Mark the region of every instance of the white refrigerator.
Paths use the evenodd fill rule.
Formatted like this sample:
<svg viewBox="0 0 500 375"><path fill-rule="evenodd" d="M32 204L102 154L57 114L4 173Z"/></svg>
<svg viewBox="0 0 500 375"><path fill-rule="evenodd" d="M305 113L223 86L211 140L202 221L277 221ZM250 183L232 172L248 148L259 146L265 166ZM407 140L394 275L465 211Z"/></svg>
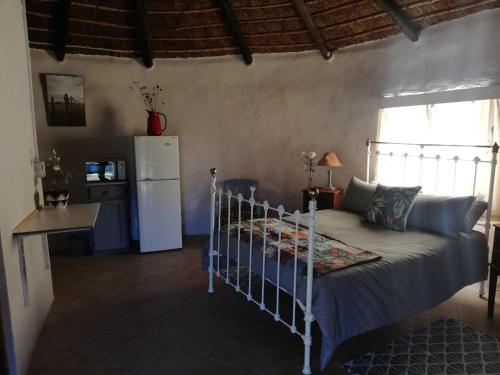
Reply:
<svg viewBox="0 0 500 375"><path fill-rule="evenodd" d="M182 248L182 242L179 160L178 138L173 136L136 136L134 140L137 188L140 246L140 252L149 252Z"/></svg>

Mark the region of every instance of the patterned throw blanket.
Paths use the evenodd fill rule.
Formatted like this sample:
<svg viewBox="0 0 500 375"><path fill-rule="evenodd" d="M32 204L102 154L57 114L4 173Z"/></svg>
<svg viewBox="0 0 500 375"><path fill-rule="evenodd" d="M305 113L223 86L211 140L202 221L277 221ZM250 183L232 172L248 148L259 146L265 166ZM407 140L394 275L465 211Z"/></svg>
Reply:
<svg viewBox="0 0 500 375"><path fill-rule="evenodd" d="M348 267L378 260L383 257L373 252L352 246L325 234L319 233L316 230L314 241L314 269L316 276L319 276ZM296 243L297 241L297 258L307 265L308 236L309 232L307 228L299 225L297 232L295 224L282 220L281 223L281 244L280 261L285 262L289 259L294 257ZM273 218L267 219L266 246L265 252L267 256L276 260L278 259L280 224L279 219ZM264 232L264 219L258 219L253 221L253 239L257 240L263 238ZM250 236L250 221L242 221L240 235L242 240L248 243ZM231 233L236 236L238 232L238 224L232 224L230 227Z"/></svg>

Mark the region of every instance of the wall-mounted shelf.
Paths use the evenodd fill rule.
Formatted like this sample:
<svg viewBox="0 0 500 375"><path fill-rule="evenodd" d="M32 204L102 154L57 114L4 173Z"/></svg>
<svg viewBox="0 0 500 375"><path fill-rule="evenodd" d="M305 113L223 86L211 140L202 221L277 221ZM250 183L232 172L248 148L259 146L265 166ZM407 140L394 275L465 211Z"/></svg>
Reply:
<svg viewBox="0 0 500 375"><path fill-rule="evenodd" d="M48 245L46 235L53 233L73 232L78 231L92 231L95 225L96 220L100 207L100 203L89 203L87 204L77 204L68 206L66 209L44 209L36 210L23 220L12 232L17 241L19 257L21 278L24 302L25 307L29 305L29 293L27 273L24 252L24 237L36 235L42 235L42 244L44 259L45 269L50 269L50 261Z"/></svg>

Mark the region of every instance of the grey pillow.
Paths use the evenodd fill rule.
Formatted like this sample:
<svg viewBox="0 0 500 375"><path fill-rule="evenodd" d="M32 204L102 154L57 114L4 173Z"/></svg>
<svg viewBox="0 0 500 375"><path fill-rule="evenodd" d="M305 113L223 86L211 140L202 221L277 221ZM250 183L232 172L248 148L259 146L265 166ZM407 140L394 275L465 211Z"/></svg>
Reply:
<svg viewBox="0 0 500 375"><path fill-rule="evenodd" d="M470 234L478 221L486 211L488 207L488 203L481 200L476 199L468 211L463 222L461 231Z"/></svg>
<svg viewBox="0 0 500 375"><path fill-rule="evenodd" d="M420 194L416 199L407 221L407 226L439 233L452 237L457 238L462 228L467 213L471 207L475 199L473 196L455 197Z"/></svg>
<svg viewBox="0 0 500 375"><path fill-rule="evenodd" d="M341 205L341 209L355 213L359 214L364 215L371 201L377 185L367 183L353 176L344 194Z"/></svg>

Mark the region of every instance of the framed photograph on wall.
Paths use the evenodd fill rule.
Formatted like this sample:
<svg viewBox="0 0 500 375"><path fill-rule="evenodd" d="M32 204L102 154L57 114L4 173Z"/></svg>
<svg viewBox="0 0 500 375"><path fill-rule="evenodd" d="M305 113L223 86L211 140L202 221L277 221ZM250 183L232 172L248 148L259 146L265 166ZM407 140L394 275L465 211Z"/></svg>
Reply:
<svg viewBox="0 0 500 375"><path fill-rule="evenodd" d="M72 75L44 74L45 80L45 96L47 120L47 126L79 127L86 126L85 110L84 81L83 77Z"/></svg>

